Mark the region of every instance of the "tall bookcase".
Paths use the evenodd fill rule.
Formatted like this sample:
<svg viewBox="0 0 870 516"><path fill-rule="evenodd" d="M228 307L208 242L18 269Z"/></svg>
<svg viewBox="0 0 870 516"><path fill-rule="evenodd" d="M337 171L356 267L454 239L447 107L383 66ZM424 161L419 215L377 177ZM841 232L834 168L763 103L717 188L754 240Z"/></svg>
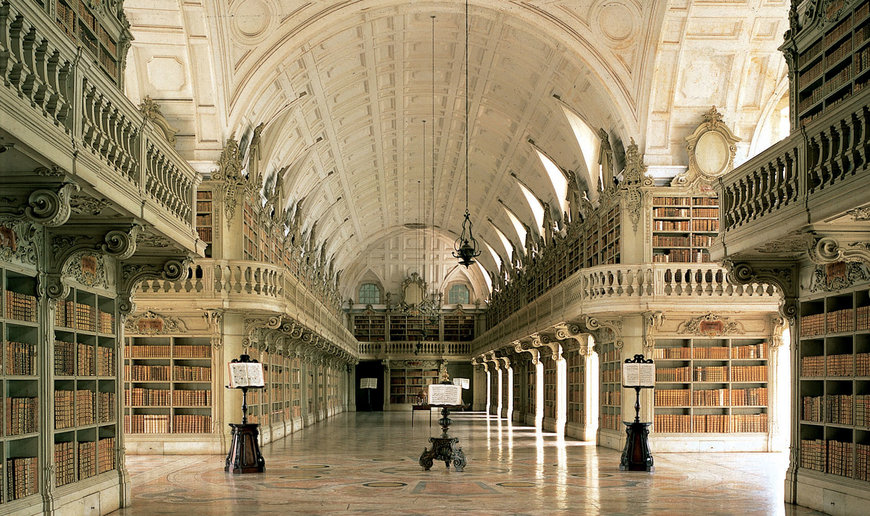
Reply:
<svg viewBox="0 0 870 516"><path fill-rule="evenodd" d="M3 311L0 318L2 334L3 359L1 380L4 398L3 413L4 426L0 443L0 455L2 459L2 488L0 492L0 502L7 504L39 493L40 464L46 459L40 456L39 420L39 364L42 359L38 356L39 342L39 326L37 322L36 279L32 274L3 267L0 271L1 290Z"/></svg>
<svg viewBox="0 0 870 516"><path fill-rule="evenodd" d="M443 320L444 331L443 340L449 342L460 341L462 342L474 340L474 323L475 315L465 313L458 309L455 313L444 315Z"/></svg>
<svg viewBox="0 0 870 516"><path fill-rule="evenodd" d="M124 426L126 434L197 434L212 433L213 382L210 337L152 336L129 336L125 347L124 368L125 410L124 417Z"/></svg>
<svg viewBox="0 0 870 516"><path fill-rule="evenodd" d="M718 234L719 224L719 213L718 200L711 196L671 196L657 195L653 197L652 218L652 262L690 262L697 263L710 261L708 248Z"/></svg>
<svg viewBox="0 0 870 516"><path fill-rule="evenodd" d="M544 418L547 420L555 421L557 408L557 365L551 354L547 353L542 353L541 360L543 364L544 374Z"/></svg>
<svg viewBox="0 0 870 516"><path fill-rule="evenodd" d="M526 373L526 393L527 407L526 414L534 421L537 415L537 399L536 395L537 389L537 366L530 361L527 366Z"/></svg>
<svg viewBox="0 0 870 516"><path fill-rule="evenodd" d="M291 409L290 416L295 420L302 417L302 408L301 404L302 396L302 389L301 358L297 357L292 357L290 360L290 407Z"/></svg>
<svg viewBox="0 0 870 516"><path fill-rule="evenodd" d="M798 385L801 409L799 424L799 467L838 476L870 481L870 290L865 286L849 291L804 298L800 302L799 341L800 372Z"/></svg>
<svg viewBox="0 0 870 516"><path fill-rule="evenodd" d="M585 376L585 356L581 355L578 349L565 352L567 371L567 423L581 424L585 423L585 391L586 387Z"/></svg>
<svg viewBox="0 0 870 516"><path fill-rule="evenodd" d="M621 404L622 387L621 382L621 351L612 341L600 343L599 347L601 375L600 386L600 428L610 430L622 431Z"/></svg>
<svg viewBox="0 0 870 516"><path fill-rule="evenodd" d="M197 210L196 221L196 228L199 238L207 244L205 252L205 257L211 257L212 253L214 218L214 205L212 195L214 194L209 190L201 190L197 192L196 212Z"/></svg>
<svg viewBox="0 0 870 516"><path fill-rule="evenodd" d="M383 313L376 313L370 310L365 311L365 312L353 315L353 332L356 339L362 342L382 342L386 340L387 333L386 328L386 322L387 316Z"/></svg>
<svg viewBox="0 0 870 516"><path fill-rule="evenodd" d="M123 81L120 61L126 49L119 48L119 35L114 33L114 30L93 14L84 0L55 0L56 23L70 39L80 43L97 62L112 82L120 87Z"/></svg>
<svg viewBox="0 0 870 516"><path fill-rule="evenodd" d="M797 122L795 128L805 125L865 88L870 80L870 8L866 2L854 2L834 1L826 4L826 10L821 15L825 22L820 30L812 29L805 34L799 33L794 40L786 42L786 46L796 46L797 56L792 69L792 86L797 86L796 103L792 108L793 119Z"/></svg>
<svg viewBox="0 0 870 516"><path fill-rule="evenodd" d="M116 410L117 360L116 312L114 299L80 288L72 287L66 300L57 302L55 311L53 356L54 426L54 453L57 487L116 469L114 449L118 431Z"/></svg>
<svg viewBox="0 0 870 516"><path fill-rule="evenodd" d="M391 367L390 372L390 404L411 404L416 403L417 397L421 391L425 393L429 384L438 382L438 370L436 367L410 366L406 368L401 368Z"/></svg>
<svg viewBox="0 0 870 516"><path fill-rule="evenodd" d="M765 339L745 338L703 338L669 339L656 339L653 357L656 362L656 387L654 393L654 432L659 433L768 433L768 389L769 367L768 360L769 344Z"/></svg>

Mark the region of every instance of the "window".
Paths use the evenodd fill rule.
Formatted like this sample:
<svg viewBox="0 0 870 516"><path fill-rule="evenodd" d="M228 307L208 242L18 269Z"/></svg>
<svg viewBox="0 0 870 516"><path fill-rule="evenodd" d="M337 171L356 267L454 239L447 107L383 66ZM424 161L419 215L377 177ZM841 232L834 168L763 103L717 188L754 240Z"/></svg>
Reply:
<svg viewBox="0 0 870 516"><path fill-rule="evenodd" d="M380 304L380 290L376 284L370 283L364 283L359 290L359 303L368 305L371 304Z"/></svg>
<svg viewBox="0 0 870 516"><path fill-rule="evenodd" d="M469 304L469 291L467 286L463 284L456 284L451 286L448 292L448 304Z"/></svg>

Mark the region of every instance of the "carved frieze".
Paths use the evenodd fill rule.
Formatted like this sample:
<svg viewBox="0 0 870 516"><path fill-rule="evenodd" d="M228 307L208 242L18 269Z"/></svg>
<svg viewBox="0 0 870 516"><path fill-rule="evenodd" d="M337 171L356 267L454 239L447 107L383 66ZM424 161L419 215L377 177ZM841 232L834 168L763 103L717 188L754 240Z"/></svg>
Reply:
<svg viewBox="0 0 870 516"><path fill-rule="evenodd" d="M176 135L178 130L172 127L161 111L159 105L151 97L146 95L138 107L140 112L149 120L158 126L167 142L174 146L176 142Z"/></svg>
<svg viewBox="0 0 870 516"><path fill-rule="evenodd" d="M620 189L624 191L625 206L633 226L633 230L636 232L643 208L643 198L644 194L640 187L654 186L652 179L646 175L647 166L643 162L643 157L632 137L630 144L626 150L626 163L623 178L619 185Z"/></svg>
<svg viewBox="0 0 870 516"><path fill-rule="evenodd" d="M149 310L137 316L128 319L125 323L125 330L127 334L142 335L175 334L183 334L187 332L188 328L182 319L157 313Z"/></svg>
<svg viewBox="0 0 870 516"><path fill-rule="evenodd" d="M866 264L862 262L845 262L839 261L821 265L817 265L814 270L810 281L809 292L827 292L839 290L870 281L870 267Z"/></svg>
<svg viewBox="0 0 870 516"><path fill-rule="evenodd" d="M11 219L4 220L0 219L0 260L7 261L16 261L24 264L35 265L37 261L37 249L36 245L37 231L36 226L26 221L19 219L15 220Z"/></svg>
<svg viewBox="0 0 870 516"><path fill-rule="evenodd" d="M70 206L71 212L77 215L92 216L100 215L113 204L107 200L102 198L96 198L86 195L73 195L70 199Z"/></svg>
<svg viewBox="0 0 870 516"><path fill-rule="evenodd" d="M705 336L709 337L714 336L741 335L746 333L745 326L739 321L711 313L692 318L680 323L677 329L677 334Z"/></svg>
<svg viewBox="0 0 870 516"><path fill-rule="evenodd" d="M108 288L109 284L107 273L107 268L104 257L87 251L76 253L67 259L64 265L62 273L63 276L72 278L79 283L86 286Z"/></svg>

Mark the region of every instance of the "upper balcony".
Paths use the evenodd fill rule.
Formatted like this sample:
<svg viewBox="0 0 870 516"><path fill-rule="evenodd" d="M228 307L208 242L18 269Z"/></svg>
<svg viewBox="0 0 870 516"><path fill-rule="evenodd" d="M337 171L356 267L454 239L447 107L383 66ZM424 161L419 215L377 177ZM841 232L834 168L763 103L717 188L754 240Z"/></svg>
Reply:
<svg viewBox="0 0 870 516"><path fill-rule="evenodd" d="M138 219L186 250L201 253L204 248L194 232L194 198L200 178L197 172L176 152L163 133L124 96L118 87L121 70L103 57L104 47L121 44L107 36L94 43L95 49L78 45L74 38L64 33L64 25L55 22L45 9L30 1L0 1L0 125L0 147L5 151L0 170L5 185L22 185L33 182L35 176L51 176L55 181L75 183L82 195L113 209L120 216ZM119 56L126 49L115 46L115 51ZM102 35L103 28L95 24L94 30Z"/></svg>
<svg viewBox="0 0 870 516"><path fill-rule="evenodd" d="M870 87L806 125L801 132L797 132L753 158L722 178L718 187L722 209L720 213L721 235L711 248L711 256L714 260L769 256L773 253L803 252L808 246L800 234L803 230L840 231L862 221L866 224L867 217L852 211L870 202L870 175L868 171L868 153L870 149Z"/></svg>
<svg viewBox="0 0 870 516"><path fill-rule="evenodd" d="M275 317L288 316L301 326L331 342L353 356L359 353L357 341L343 323L341 311L334 306L323 301L323 297L312 292L301 279L287 268L256 261L236 260L198 259L192 266L187 279L183 281L147 280L142 283L135 296L136 302L145 305L158 304L162 307L210 310L233 310L242 311L253 316L259 315Z"/></svg>
<svg viewBox="0 0 870 516"><path fill-rule="evenodd" d="M718 311L754 310L776 312L780 300L775 286L759 283L735 284L728 281L724 267L713 264L677 264L649 263L648 264L608 265L582 269L541 296L512 313L474 341L473 350L476 355L539 332L544 331L555 325L585 316L597 317L671 310L695 306L715 304Z"/></svg>

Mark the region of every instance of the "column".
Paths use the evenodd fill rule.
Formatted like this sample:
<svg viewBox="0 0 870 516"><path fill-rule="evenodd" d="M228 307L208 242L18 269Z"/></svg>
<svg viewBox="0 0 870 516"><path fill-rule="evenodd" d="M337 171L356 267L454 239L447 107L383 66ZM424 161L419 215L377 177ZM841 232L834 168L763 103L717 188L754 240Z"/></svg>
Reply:
<svg viewBox="0 0 870 516"><path fill-rule="evenodd" d="M225 361L229 361L240 356L244 352L246 341L246 334L243 314L228 312L223 316L223 349ZM219 430L222 441L222 449L229 449L232 433L228 423L242 423L242 394L240 389L224 389L223 406L215 405L215 411L222 410L224 426ZM227 367L224 363L223 368Z"/></svg>
<svg viewBox="0 0 870 516"><path fill-rule="evenodd" d="M357 410L355 401L356 395L356 386L357 380L355 371L356 369L354 364L348 363L346 366L346 372L344 376L345 384L345 393L344 410L354 412Z"/></svg>

